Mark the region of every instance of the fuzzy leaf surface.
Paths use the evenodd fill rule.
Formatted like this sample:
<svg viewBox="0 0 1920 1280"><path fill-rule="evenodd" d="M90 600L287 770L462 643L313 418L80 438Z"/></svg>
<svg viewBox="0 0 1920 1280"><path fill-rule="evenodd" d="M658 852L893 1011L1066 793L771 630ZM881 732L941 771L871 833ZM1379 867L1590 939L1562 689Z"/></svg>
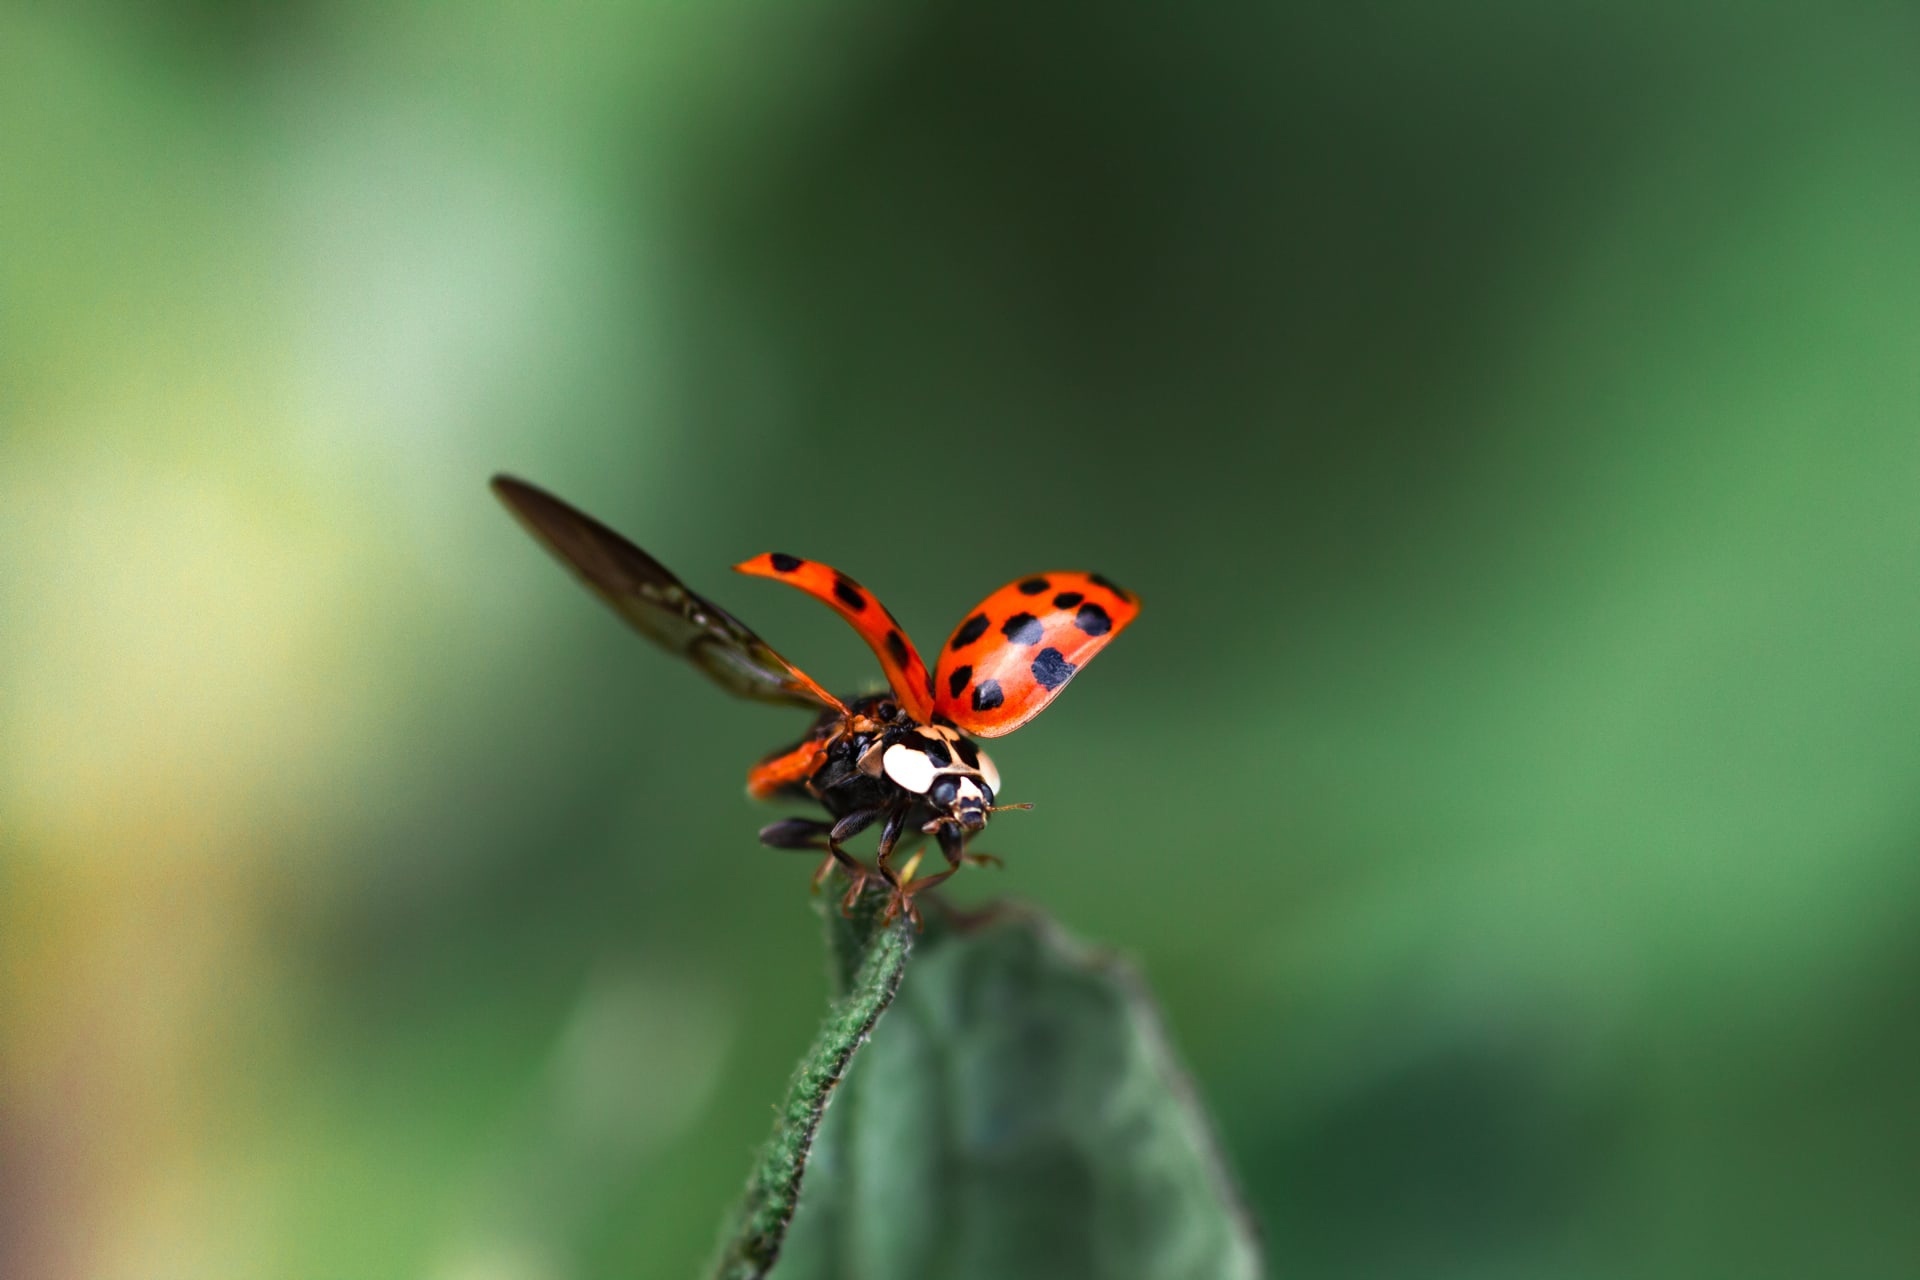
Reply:
<svg viewBox="0 0 1920 1280"><path fill-rule="evenodd" d="M1034 912L1009 912L967 931L931 927L883 1025L860 1056L819 1128L808 1177L774 1279L1060 1280L1249 1280L1262 1274L1258 1242L1145 989L1132 971L1114 957L1080 946Z"/></svg>

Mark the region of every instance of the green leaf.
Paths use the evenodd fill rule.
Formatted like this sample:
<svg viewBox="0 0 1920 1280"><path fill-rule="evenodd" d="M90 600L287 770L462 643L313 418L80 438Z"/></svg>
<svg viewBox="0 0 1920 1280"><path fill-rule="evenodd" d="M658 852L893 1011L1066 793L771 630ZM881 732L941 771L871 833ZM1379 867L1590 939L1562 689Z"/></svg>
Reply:
<svg viewBox="0 0 1920 1280"><path fill-rule="evenodd" d="M899 988L913 944L913 930L902 920L883 927L876 918L886 898L878 892L865 895L851 920L827 912L838 995L820 1032L796 1071L781 1107L775 1131L761 1153L713 1274L724 1280L748 1280L766 1275L776 1260L791 1220L823 1113L845 1076L855 1052L868 1036Z"/></svg>
<svg viewBox="0 0 1920 1280"><path fill-rule="evenodd" d="M967 928L930 926L891 1012L844 1082L818 1131L805 1187L774 1280L916 1277L950 1280L1096 1277L1102 1280L1256 1277L1261 1271L1257 1240L1140 980L1114 957L1079 946L1036 913L1007 911ZM870 950L858 971L868 981L875 961Z"/></svg>

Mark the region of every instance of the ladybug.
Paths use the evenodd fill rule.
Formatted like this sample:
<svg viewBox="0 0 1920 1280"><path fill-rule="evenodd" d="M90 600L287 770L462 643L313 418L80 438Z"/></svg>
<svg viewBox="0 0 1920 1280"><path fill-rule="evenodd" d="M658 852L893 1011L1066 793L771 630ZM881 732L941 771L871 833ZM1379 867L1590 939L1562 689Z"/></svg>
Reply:
<svg viewBox="0 0 1920 1280"><path fill-rule="evenodd" d="M737 571L786 583L822 601L846 619L873 650L887 679L888 691L844 700L831 694L723 609L693 592L656 561L619 534L543 490L508 475L493 478L492 490L531 533L640 633L691 661L721 686L740 696L816 710L818 717L804 738L763 758L748 771L747 790L755 799L798 798L821 803L828 820L798 817L773 822L758 834L770 848L824 851L815 887L838 865L851 881L841 907L849 910L875 876L889 888L888 919L902 911L918 923L912 897L952 876L964 862L998 862L966 847L995 811L1032 807L997 803L1002 780L991 759L972 740L1007 735L1036 716L1139 611L1136 596L1101 575L1075 571L1028 575L992 592L953 629L931 671L894 618L868 589L830 566L783 553L764 553L734 566ZM935 837L948 866L918 879L891 863L897 844L909 827ZM843 842L877 823L881 829L872 867L845 850Z"/></svg>

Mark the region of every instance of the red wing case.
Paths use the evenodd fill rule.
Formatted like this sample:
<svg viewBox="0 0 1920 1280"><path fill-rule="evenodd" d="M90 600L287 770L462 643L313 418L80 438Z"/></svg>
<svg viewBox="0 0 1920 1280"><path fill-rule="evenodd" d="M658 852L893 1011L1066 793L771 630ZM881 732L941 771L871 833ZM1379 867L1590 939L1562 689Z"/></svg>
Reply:
<svg viewBox="0 0 1920 1280"><path fill-rule="evenodd" d="M1061 571L1024 577L993 592L958 626L941 651L935 675L935 709L968 734L986 738L1006 735L1038 714L1092 658L1139 614L1137 597L1096 573Z"/></svg>
<svg viewBox="0 0 1920 1280"><path fill-rule="evenodd" d="M871 592L846 575L825 564L779 553L764 553L734 566L738 572L780 581L801 590L833 608L863 637L878 659L896 698L911 717L924 723L929 719L933 705L927 668L900 625Z"/></svg>

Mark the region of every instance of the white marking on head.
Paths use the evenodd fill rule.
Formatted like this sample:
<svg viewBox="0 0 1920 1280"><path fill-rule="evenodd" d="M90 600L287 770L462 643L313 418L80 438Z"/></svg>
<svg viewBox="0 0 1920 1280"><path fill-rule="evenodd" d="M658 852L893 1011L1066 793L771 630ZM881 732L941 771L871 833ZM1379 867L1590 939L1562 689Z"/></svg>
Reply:
<svg viewBox="0 0 1920 1280"><path fill-rule="evenodd" d="M999 771L985 751L978 751L979 771L989 789L997 796L1000 790L1001 782Z"/></svg>
<svg viewBox="0 0 1920 1280"><path fill-rule="evenodd" d="M883 767L888 777L908 792L924 795L932 785L936 774L935 764L927 754L915 747L905 743L899 743L888 748L882 757Z"/></svg>

